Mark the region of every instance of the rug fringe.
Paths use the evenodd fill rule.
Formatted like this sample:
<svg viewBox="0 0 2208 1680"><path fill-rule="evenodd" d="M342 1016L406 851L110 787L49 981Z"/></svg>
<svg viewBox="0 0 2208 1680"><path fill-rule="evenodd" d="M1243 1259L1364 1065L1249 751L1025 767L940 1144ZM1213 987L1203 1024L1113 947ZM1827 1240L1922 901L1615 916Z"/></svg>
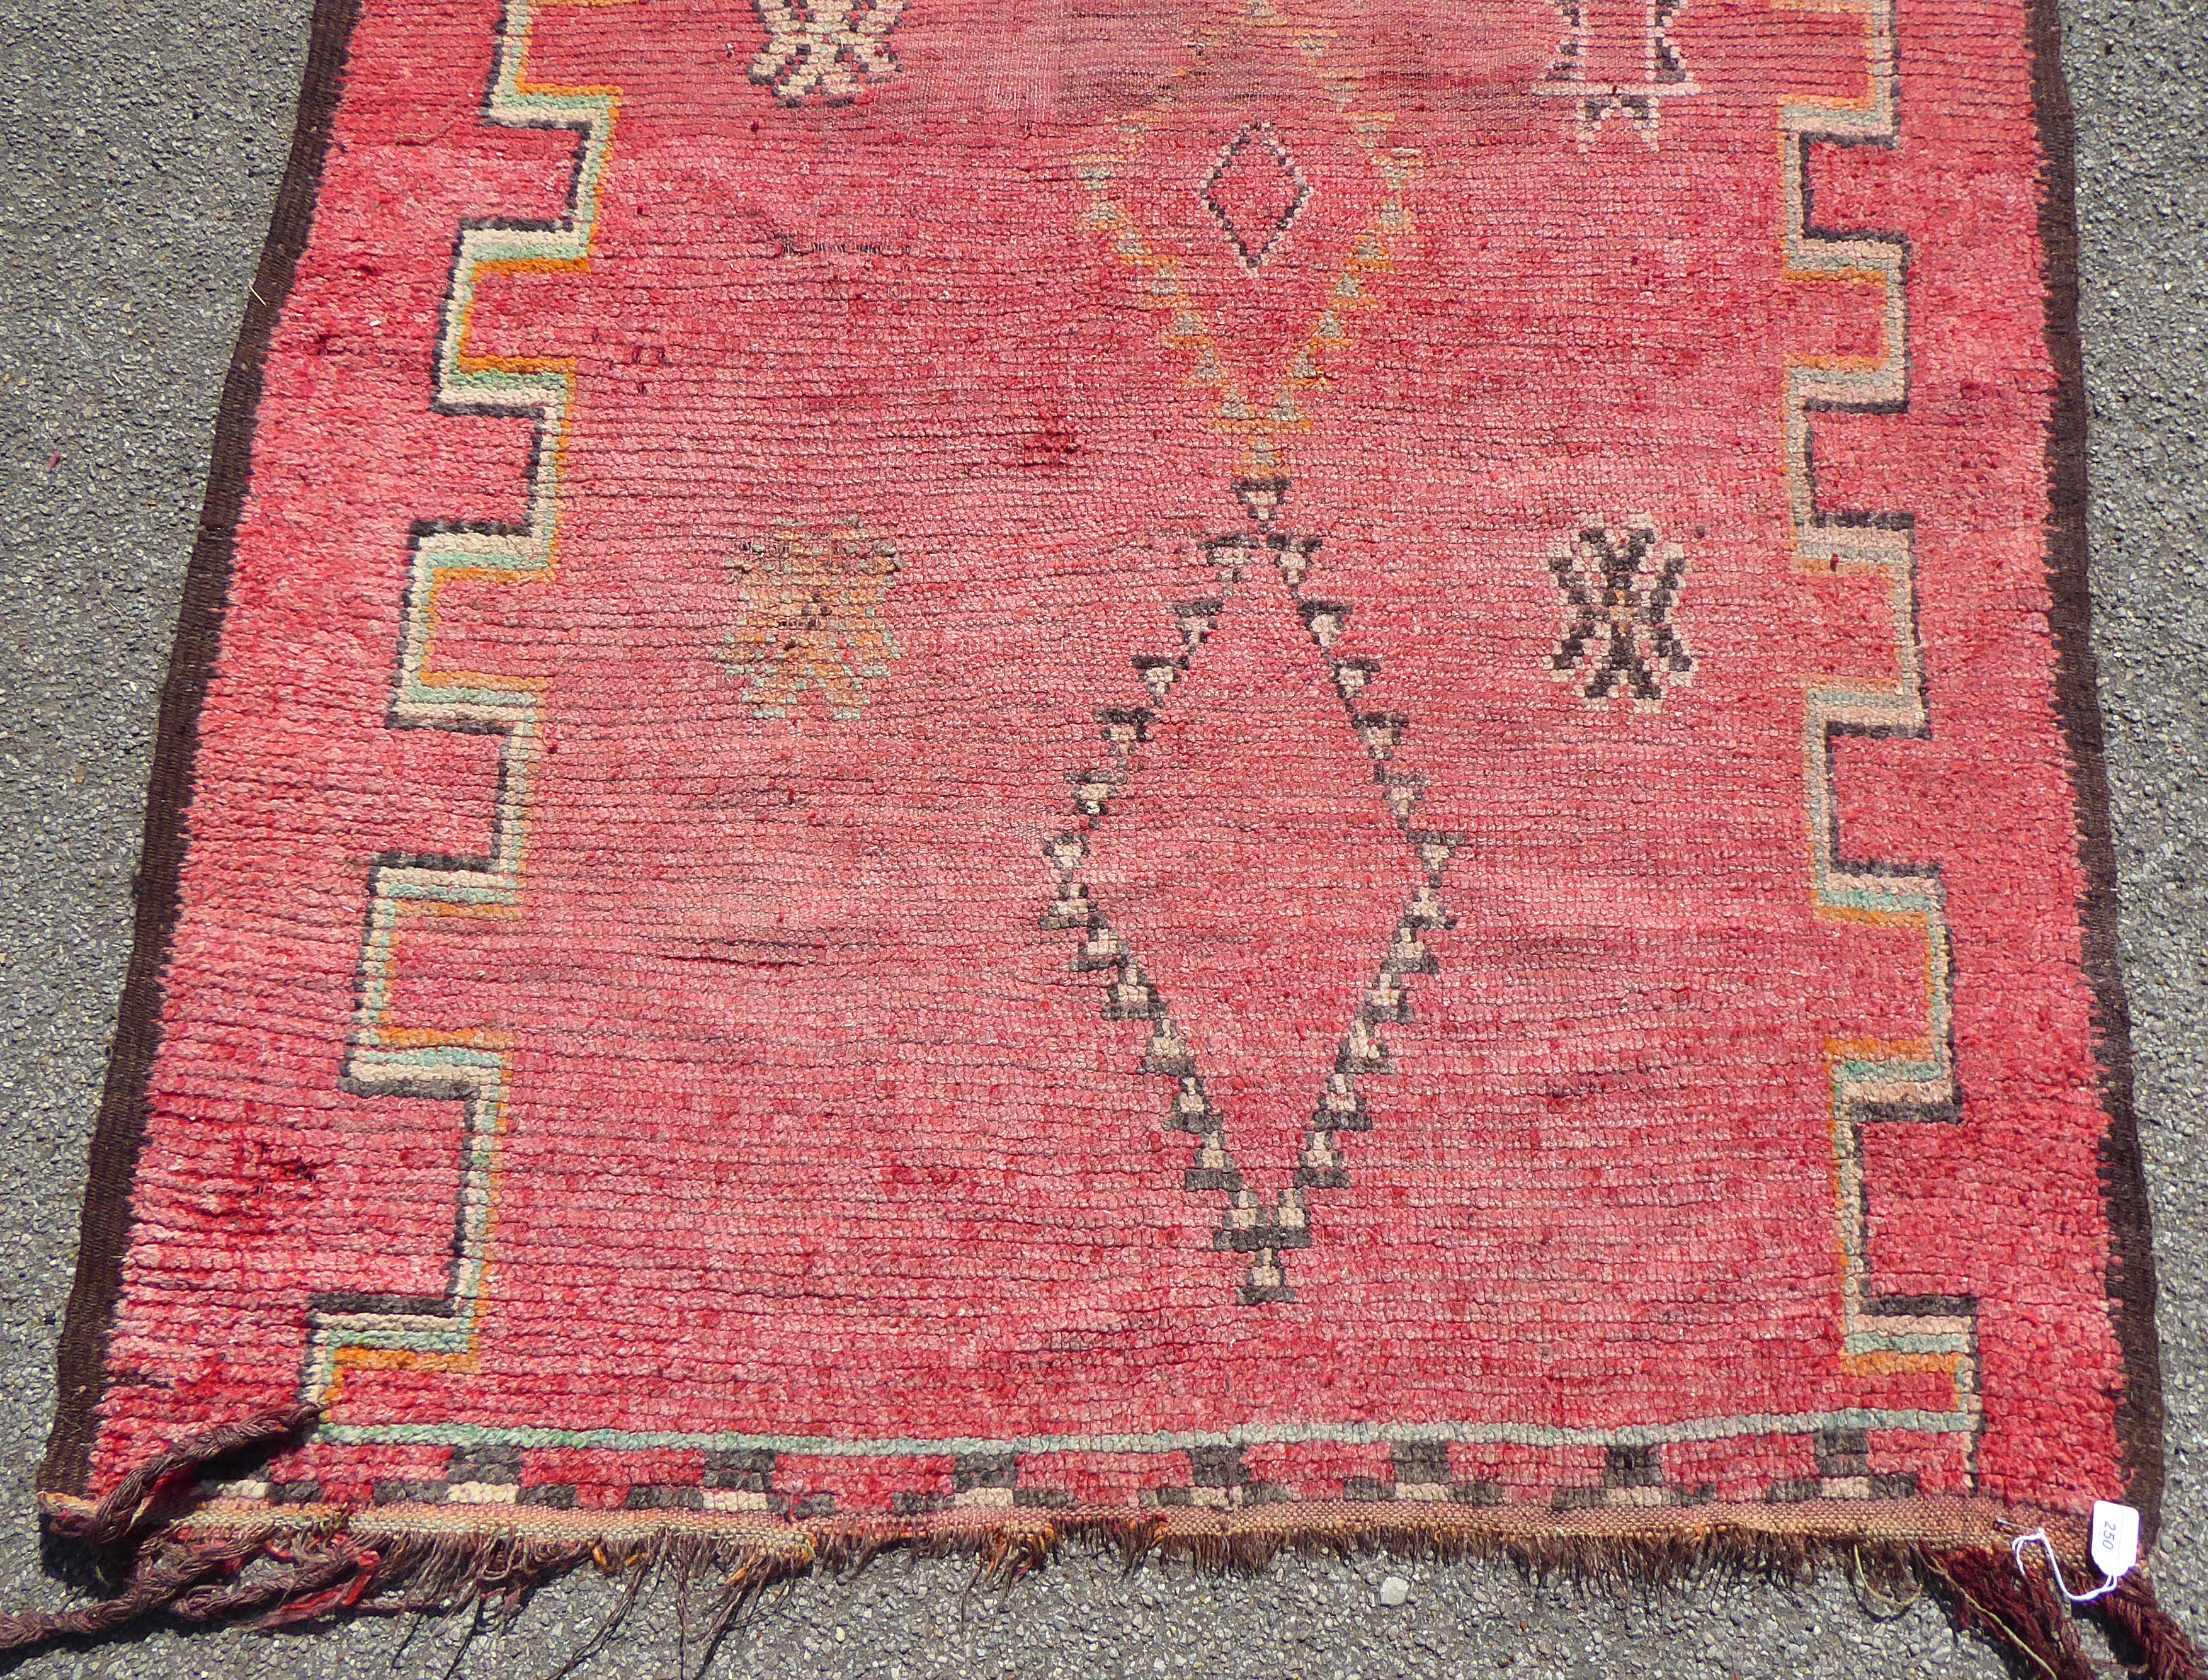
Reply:
<svg viewBox="0 0 2208 1680"><path fill-rule="evenodd" d="M192 1529L193 1507L175 1496L186 1476L219 1460L270 1452L318 1420L315 1408L297 1406L206 1431L138 1466L92 1509L49 1507L52 1532L88 1546L111 1586L106 1597L67 1611L0 1615L0 1653L100 1637L149 1617L276 1629L363 1611L513 1616L539 1587L586 1564L627 1583L617 1605L561 1675L603 1651L648 1590L669 1584L677 1595L683 1647L705 1663L771 1593L806 1575L855 1575L886 1551L973 1559L972 1589L1005 1592L1069 1547L1116 1559L1125 1574L1152 1562L1182 1563L1203 1574L1257 1574L1287 1552L1348 1559L1381 1554L1408 1561L1504 1560L1534 1579L1650 1586L1708 1573L1798 1581L1830 1565L1887 1601L1929 1589L1960 1629L1983 1637L2031 1680L2096 1680L2071 1611L2043 1569L2021 1570L2005 1540L1964 1544L1761 1531L1719 1524L1665 1534L1539 1533L1436 1527L1379 1512L1351 1519L1221 1531L1178 1527L1165 1512L1023 1512L949 1526L794 1526L787 1544L672 1528L570 1538L499 1531L357 1534L342 1510L316 1522L252 1523L220 1534ZM2136 1569L2117 1591L2085 1607L2147 1680L2205 1680L2193 1646ZM703 1638L691 1640L690 1610L699 1582L712 1583Z"/></svg>
<svg viewBox="0 0 2208 1680"><path fill-rule="evenodd" d="M1929 1553L1926 1561L1935 1593L1943 1600L1957 1626L1983 1637L2026 1671L2046 1680L2096 1680L2094 1670L2079 1640L2068 1610L2043 1576L2024 1572L2011 1551Z"/></svg>
<svg viewBox="0 0 2208 1680"><path fill-rule="evenodd" d="M261 1455L319 1423L322 1413L317 1406L297 1404L271 1409L240 1421L216 1426L189 1437L132 1469L86 1516L51 1518L57 1531L102 1550L118 1546L141 1526L185 1476L224 1458Z"/></svg>
<svg viewBox="0 0 2208 1680"><path fill-rule="evenodd" d="M2120 1657L2133 1658L2151 1680L2203 1680L2198 1652L2175 1620L2157 1605L2151 1585L2136 1571L2127 1576L2116 1592L2097 1602L2095 1611L2106 1626Z"/></svg>

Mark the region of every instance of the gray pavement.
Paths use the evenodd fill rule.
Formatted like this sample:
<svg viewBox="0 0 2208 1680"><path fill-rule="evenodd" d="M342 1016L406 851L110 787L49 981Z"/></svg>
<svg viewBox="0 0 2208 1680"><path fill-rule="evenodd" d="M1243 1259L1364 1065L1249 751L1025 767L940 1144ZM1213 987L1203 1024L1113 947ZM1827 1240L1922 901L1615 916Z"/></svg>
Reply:
<svg viewBox="0 0 2208 1680"><path fill-rule="evenodd" d="M31 1488L51 1405L53 1341L73 1263L77 1199L124 959L153 719L226 363L283 160L305 36L305 0L10 0L0 24L0 1607L54 1593L39 1566ZM2094 575L2142 1113L2162 1275L2171 1481L2156 1574L2166 1605L2208 1635L2208 1257L2199 1190L2208 1172L2208 514L2203 347L2208 290L2208 153L2202 151L2208 0L2088 0L2068 12L2068 62L2079 111L2085 330L2092 412ZM998 1597L969 1593L966 1565L889 1559L851 1585L801 1584L723 1649L719 1675L1388 1677L1396 1676L1990 1677L1999 1668L1927 1605L1881 1606L1833 1578L1803 1587L1714 1581L1649 1594L1532 1587L1500 1566L1287 1561L1253 1581L1067 1562ZM614 1601L607 1584L587 1577L543 1593L512 1629L466 1643L465 1621L407 1629L378 1620L298 1635L157 1633L88 1653L51 1653L19 1671L33 1676L333 1676L366 1665L406 1676L543 1676L577 1647ZM680 1632L667 1605L644 1612L587 1675L673 1675ZM1383 1609L1375 1590L1389 1568L1411 1581L1408 1603Z"/></svg>

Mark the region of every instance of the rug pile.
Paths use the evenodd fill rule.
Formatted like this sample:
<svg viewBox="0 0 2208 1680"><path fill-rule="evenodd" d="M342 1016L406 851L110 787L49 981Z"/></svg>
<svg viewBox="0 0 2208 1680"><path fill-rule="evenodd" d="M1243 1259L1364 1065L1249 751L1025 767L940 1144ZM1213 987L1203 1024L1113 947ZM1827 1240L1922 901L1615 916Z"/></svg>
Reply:
<svg viewBox="0 0 2208 1680"><path fill-rule="evenodd" d="M2048 5L1953 0L327 0L319 15L297 151L236 368L162 726L136 954L101 1128L44 1500L53 1525L139 1557L123 1611L292 1617L693 1547L741 1590L901 1540L1020 1567L1069 1538L1251 1563L1286 1545L1396 1544L1631 1570L1841 1552L1930 1573L1964 1617L2058 1665L2083 1661L2013 1536L2042 1527L2074 1570L2096 1500L2155 1514L2162 1427L2086 605L2067 127ZM2137 1574L2104 1604L2169 1675L2189 1660Z"/></svg>

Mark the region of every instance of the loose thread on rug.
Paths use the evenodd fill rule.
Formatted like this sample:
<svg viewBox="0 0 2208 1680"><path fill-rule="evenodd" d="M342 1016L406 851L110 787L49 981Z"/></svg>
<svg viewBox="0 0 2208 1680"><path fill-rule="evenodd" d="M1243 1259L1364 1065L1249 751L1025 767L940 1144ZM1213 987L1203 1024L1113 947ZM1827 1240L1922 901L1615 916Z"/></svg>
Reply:
<svg viewBox="0 0 2208 1680"><path fill-rule="evenodd" d="M2067 1607L2054 1595L2047 1581L2017 1570L2013 1555L2005 1549L1998 1551L1958 1551L1925 1554L1935 1588L1959 1627L1978 1635L2043 1680L2096 1680L2095 1671L2079 1641Z"/></svg>
<svg viewBox="0 0 2208 1680"><path fill-rule="evenodd" d="M284 1620L309 1619L359 1599L372 1581L376 1557L340 1539L333 1545L279 1548L268 1530L257 1528L216 1540L185 1541L163 1532L173 1496L180 1485L211 1463L267 1452L310 1428L321 1416L317 1407L292 1404L197 1433L133 1468L86 1515L51 1515L53 1532L87 1545L101 1564L128 1562L117 1591L93 1603L63 1611L0 1614L0 1653L69 1638L94 1639L148 1615L165 1611L188 1621L233 1620L272 1605L271 1616ZM292 1565L289 1571L246 1586L219 1586L264 1557Z"/></svg>
<svg viewBox="0 0 2208 1680"><path fill-rule="evenodd" d="M211 1428L189 1437L129 1472L87 1516L78 1519L58 1515L52 1520L55 1529L102 1550L118 1546L155 1512L165 1498L185 1476L219 1460L263 1452L303 1432L321 1419L318 1406L297 1404L270 1409L249 1419Z"/></svg>

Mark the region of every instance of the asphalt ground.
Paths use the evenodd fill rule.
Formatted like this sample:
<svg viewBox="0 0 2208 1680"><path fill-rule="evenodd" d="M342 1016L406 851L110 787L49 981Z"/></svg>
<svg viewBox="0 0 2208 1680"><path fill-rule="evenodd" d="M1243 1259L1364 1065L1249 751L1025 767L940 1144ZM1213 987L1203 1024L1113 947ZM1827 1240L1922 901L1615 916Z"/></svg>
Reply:
<svg viewBox="0 0 2208 1680"><path fill-rule="evenodd" d="M154 711L204 482L219 393L285 153L306 35L306 0L9 0L0 25L0 1609L57 1594L41 1567L31 1489L51 1408L53 1345L74 1261L78 1203L124 960ZM2085 335L2092 417L2092 570L2141 1115L2161 1272L2169 1480L2155 1575L2166 1606L2208 1635L2208 1256L2199 1192L2208 1170L2208 471L2202 342L2208 315L2208 0L2093 0L2066 10L2067 59L2079 112ZM1001 1595L972 1592L967 1564L887 1559L854 1582L799 1584L720 1649L717 1675L1096 1677L1992 1677L1999 1665L1928 1605L1883 1605L1833 1576L1804 1587L1712 1580L1656 1593L1531 1585L1502 1565L1285 1561L1253 1581L1066 1560ZM585 1643L615 1599L609 1584L587 1575L545 1592L507 1629L376 1618L295 1635L157 1630L95 1650L46 1653L18 1671L31 1676L547 1675ZM583 1675L660 1677L699 1654L666 1597L647 1605ZM1400 1608L1381 1605L1377 1587L1393 1571L1411 1588Z"/></svg>

